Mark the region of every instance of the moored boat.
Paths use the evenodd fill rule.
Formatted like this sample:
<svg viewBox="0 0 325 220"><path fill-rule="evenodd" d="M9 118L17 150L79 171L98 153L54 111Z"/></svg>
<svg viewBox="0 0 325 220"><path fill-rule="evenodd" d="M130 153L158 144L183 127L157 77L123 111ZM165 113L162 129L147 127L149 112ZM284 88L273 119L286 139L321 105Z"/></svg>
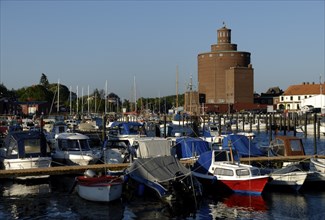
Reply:
<svg viewBox="0 0 325 220"><path fill-rule="evenodd" d="M315 168L316 170L320 172L325 173L325 158L322 158L312 157L310 160L312 164Z"/></svg>
<svg viewBox="0 0 325 220"><path fill-rule="evenodd" d="M3 145L0 149L0 156L1 168L7 170L24 169L28 169L49 167L51 164L52 159L51 159L45 137L43 133L38 131L16 131L14 132L10 132L6 137Z"/></svg>
<svg viewBox="0 0 325 220"><path fill-rule="evenodd" d="M303 185L306 179L309 172L303 170L303 169L300 164L291 164L279 169L272 170L268 173L272 179L273 180L269 181L267 185L273 188L278 186L278 189L283 189L290 188L294 191L299 191L300 189Z"/></svg>
<svg viewBox="0 0 325 220"><path fill-rule="evenodd" d="M62 133L56 136L55 139L54 146L52 146L52 150L51 154L53 161L57 165L84 165L95 164L101 157L101 152L91 149L89 142L90 138L88 136L78 133L71 133Z"/></svg>
<svg viewBox="0 0 325 220"><path fill-rule="evenodd" d="M214 150L203 153L200 157L196 162L192 170L193 175L200 180L205 184L210 185L216 189L222 191L221 189L225 189L229 191L240 193L255 194L261 194L264 189L266 184L270 181L269 175L262 175L257 167L245 164L240 164L236 162L233 162L231 152L225 151L218 151Z"/></svg>
<svg viewBox="0 0 325 220"><path fill-rule="evenodd" d="M99 176L94 175L91 170L87 170L84 176L80 176L76 177L76 184L78 195L82 198L90 201L101 202L110 202L121 198L124 180L122 177L116 176L107 175Z"/></svg>
<svg viewBox="0 0 325 220"><path fill-rule="evenodd" d="M134 161L129 169L127 169L127 175L133 180L137 182L137 185L145 186L155 192L160 199L167 201L176 200L191 199L195 200L196 197L201 195L201 186L193 176L192 177L191 171L181 164L179 160L172 156L157 156L159 157L143 158L139 158Z"/></svg>

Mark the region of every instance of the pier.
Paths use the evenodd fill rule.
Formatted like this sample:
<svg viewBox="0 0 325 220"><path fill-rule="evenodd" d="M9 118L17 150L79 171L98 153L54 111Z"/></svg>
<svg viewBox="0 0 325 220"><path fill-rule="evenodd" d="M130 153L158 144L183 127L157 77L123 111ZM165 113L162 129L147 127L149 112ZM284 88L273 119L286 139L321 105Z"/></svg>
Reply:
<svg viewBox="0 0 325 220"><path fill-rule="evenodd" d="M99 172L104 172L108 170L115 171L119 170L123 170L129 167L130 163L118 163L116 164L97 164L82 166L58 166L43 168L26 169L8 170L0 170L0 178L7 178L20 177L33 176L56 175L66 175L75 174L75 175L82 174L86 170L90 169ZM301 156L285 156L263 157L253 157L241 158L239 162L247 164L254 162L263 162L267 161L280 162L308 161L312 157L325 158L325 155L305 155ZM187 167L188 167L194 164L195 160L182 160L181 163Z"/></svg>
<svg viewBox="0 0 325 220"><path fill-rule="evenodd" d="M96 164L84 166L60 166L41 168L26 169L8 170L0 170L0 178L8 178L17 177L34 176L55 175L77 174L82 174L85 170L90 169L99 172L104 172L108 170L114 171L118 170L122 170L126 168L131 164L127 163L123 163L121 164Z"/></svg>

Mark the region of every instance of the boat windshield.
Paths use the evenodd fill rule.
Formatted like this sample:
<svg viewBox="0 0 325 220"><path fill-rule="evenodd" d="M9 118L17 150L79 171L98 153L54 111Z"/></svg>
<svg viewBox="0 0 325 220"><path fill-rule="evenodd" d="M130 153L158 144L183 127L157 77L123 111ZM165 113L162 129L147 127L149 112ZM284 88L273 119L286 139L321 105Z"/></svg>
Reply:
<svg viewBox="0 0 325 220"><path fill-rule="evenodd" d="M83 150L81 151L86 151L90 150L90 148L89 143L87 139L81 140L68 140L62 139L64 140L59 140L59 148L64 151L78 151Z"/></svg>
<svg viewBox="0 0 325 220"><path fill-rule="evenodd" d="M26 139L25 141L24 139L25 153L40 153L40 145L41 147L40 140L38 139Z"/></svg>
<svg viewBox="0 0 325 220"><path fill-rule="evenodd" d="M291 140L290 142L290 146L292 151L301 151L301 144L300 140Z"/></svg>
<svg viewBox="0 0 325 220"><path fill-rule="evenodd" d="M248 169L240 169L236 170L236 172L237 176L249 176L250 173Z"/></svg>

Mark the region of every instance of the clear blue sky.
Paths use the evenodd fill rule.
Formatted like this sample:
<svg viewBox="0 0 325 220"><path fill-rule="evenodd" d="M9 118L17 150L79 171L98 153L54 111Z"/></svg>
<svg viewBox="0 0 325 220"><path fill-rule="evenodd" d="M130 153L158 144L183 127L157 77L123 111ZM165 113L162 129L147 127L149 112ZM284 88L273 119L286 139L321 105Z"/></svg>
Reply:
<svg viewBox="0 0 325 220"><path fill-rule="evenodd" d="M254 70L254 90L259 93L264 92L270 87L277 86L284 90L290 85L305 82L319 83L321 75L324 81L324 40L324 13L325 9L324 1L243 1L166 1L77 1L11 1L1 0L1 49L1 82L9 89L15 89L39 83L42 72L46 74L50 83L60 82L75 92L78 85L80 96L82 91L86 96L89 85L90 93L96 88L105 90L105 83L107 79L108 92L113 92L123 99L134 99L134 83L136 87L136 97L159 97L176 94L176 70L178 65L178 93L183 93L192 76L195 90L197 87L197 54L210 51L210 46L217 42L217 29L221 28L223 21L232 31L232 43L236 43L239 51L251 52L251 60Z"/></svg>

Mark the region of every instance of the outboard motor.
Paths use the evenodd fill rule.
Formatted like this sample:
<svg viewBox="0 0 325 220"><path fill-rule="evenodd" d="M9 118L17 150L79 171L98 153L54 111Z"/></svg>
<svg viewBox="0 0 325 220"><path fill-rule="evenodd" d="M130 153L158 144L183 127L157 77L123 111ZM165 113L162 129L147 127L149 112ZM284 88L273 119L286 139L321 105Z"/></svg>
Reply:
<svg viewBox="0 0 325 220"><path fill-rule="evenodd" d="M89 169L85 171L84 174L85 177L91 178L96 176L96 174L93 170L89 170Z"/></svg>

